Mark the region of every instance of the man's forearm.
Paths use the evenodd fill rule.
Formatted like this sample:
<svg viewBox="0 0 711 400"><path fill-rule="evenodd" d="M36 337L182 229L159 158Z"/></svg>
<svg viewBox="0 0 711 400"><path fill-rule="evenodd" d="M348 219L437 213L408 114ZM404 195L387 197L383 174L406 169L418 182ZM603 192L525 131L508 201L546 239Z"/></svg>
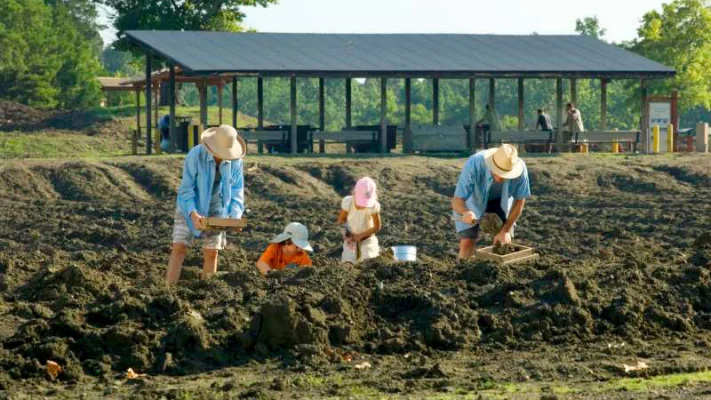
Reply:
<svg viewBox="0 0 711 400"><path fill-rule="evenodd" d="M508 217L506 222L502 228L502 231L506 232L510 232L513 226L521 214L524 206L525 200L515 200L514 204Z"/></svg>
<svg viewBox="0 0 711 400"><path fill-rule="evenodd" d="M471 211L466 207L466 203L465 200L460 198L456 196L455 195L452 199L452 207L454 211L460 214L463 214L469 211Z"/></svg>

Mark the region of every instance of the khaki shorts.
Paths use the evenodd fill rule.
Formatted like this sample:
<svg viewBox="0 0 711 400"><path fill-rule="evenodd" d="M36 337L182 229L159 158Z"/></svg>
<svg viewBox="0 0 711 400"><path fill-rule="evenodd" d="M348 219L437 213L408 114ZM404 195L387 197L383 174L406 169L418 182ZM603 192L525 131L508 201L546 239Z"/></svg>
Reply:
<svg viewBox="0 0 711 400"><path fill-rule="evenodd" d="M206 249L223 250L227 244L226 239L226 232L214 231L203 232L199 238L195 238L193 234L190 230L184 217L181 210L176 207L172 237L172 243L182 243L190 247L194 241L198 241L202 242L202 248ZM221 206L221 196L214 196L211 200L208 216L215 216L219 214Z"/></svg>

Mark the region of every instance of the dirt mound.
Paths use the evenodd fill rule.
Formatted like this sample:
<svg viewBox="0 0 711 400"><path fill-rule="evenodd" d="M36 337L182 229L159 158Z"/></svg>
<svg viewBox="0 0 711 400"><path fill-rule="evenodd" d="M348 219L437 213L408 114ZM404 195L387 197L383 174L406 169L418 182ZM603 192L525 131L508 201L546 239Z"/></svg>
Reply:
<svg viewBox="0 0 711 400"><path fill-rule="evenodd" d="M11 128L16 128L29 126L33 126L40 123L52 113L37 109L15 102L4 100L0 100L0 129Z"/></svg>
<svg viewBox="0 0 711 400"><path fill-rule="evenodd" d="M697 202L710 192L703 180L677 179L669 171L688 168L686 159L666 167L637 160L628 184L620 180L604 190L598 182L620 175L625 166L589 158L528 161L536 183L517 230L517 242L538 248L542 258L529 264L500 266L486 262L458 262L447 197L463 161L414 158L356 161L352 167L337 160L302 161L266 158L245 174L249 226L242 235L230 237L230 247L220 255L220 269L227 272L210 281L194 280L187 270L178 286L170 289L162 284L170 241L175 190L179 181L181 164L178 159L69 162L46 165L10 163L0 170L0 202L23 219L15 222L9 213L0 214L0 385L9 386L46 380L43 364L50 358L66 368L60 379L66 382L106 379L129 368L155 376L193 374L257 361L276 360L283 371L338 371L354 353L392 365L384 380L448 379L454 369L440 366L455 355L473 360L485 353L505 358L509 352L525 350L538 354L575 349L576 357L597 357L592 353L578 354L578 347L588 345L608 349L600 357L617 357L607 345L623 341L636 348L618 356L661 354L658 363L689 350L705 352L703 348L672 349L668 343L703 343L711 327L711 241L707 232L711 216ZM340 229L334 222L342 195L347 194L357 178L366 174L373 176L381 189L384 229L379 235L382 245L417 244L419 262L401 265L383 257L353 269L337 265ZM270 237L292 219L306 223L319 250L314 255L314 268L278 272L264 278L252 267ZM561 361L559 366L539 367L552 377L589 376L575 361ZM194 251L185 259L188 266L201 265L200 252ZM557 178L580 173L577 187ZM426 357L434 362L410 368L412 360ZM620 374L615 368L601 373L603 378ZM519 368L504 361L500 369ZM476 368L473 362L460 368Z"/></svg>

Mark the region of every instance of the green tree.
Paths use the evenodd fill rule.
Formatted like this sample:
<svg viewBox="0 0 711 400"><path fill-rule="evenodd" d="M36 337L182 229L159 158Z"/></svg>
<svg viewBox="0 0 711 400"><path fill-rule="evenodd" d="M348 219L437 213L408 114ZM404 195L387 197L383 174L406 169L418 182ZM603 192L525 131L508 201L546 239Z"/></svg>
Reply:
<svg viewBox="0 0 711 400"><path fill-rule="evenodd" d="M124 50L128 48L124 35L125 31L140 29L167 30L243 31L242 21L246 15L240 9L245 6L260 6L265 7L279 0L204 0L182 1L175 0L157 1L133 0L93 0L96 2L111 7L116 13L113 19L113 25L117 32L118 40L116 44L118 49Z"/></svg>
<svg viewBox="0 0 711 400"><path fill-rule="evenodd" d="M600 25L599 20L597 16L591 17L586 17L582 19L577 19L575 25L575 30L578 34L592 37L598 39L603 40L606 33L606 29L601 28Z"/></svg>
<svg viewBox="0 0 711 400"><path fill-rule="evenodd" d="M708 67L711 63L711 32L708 28L711 24L711 11L707 0L675 0L662 6L662 12L651 11L644 15L641 26L638 30L639 38L630 43L629 48L637 53L675 69L677 74L674 79L668 79L651 82L650 88L653 92L667 94L675 87L680 93L679 107L682 112L698 106L711 110L711 71Z"/></svg>

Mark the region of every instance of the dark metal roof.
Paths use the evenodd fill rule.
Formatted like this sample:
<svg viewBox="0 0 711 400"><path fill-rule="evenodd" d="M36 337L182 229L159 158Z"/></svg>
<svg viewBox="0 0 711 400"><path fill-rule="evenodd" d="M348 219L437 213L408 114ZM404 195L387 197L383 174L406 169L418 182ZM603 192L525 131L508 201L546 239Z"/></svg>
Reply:
<svg viewBox="0 0 711 400"><path fill-rule="evenodd" d="M460 77L479 76L503 77L660 78L674 75L674 70L633 53L595 39L578 35L517 35L429 34L304 34L282 33L239 33L186 31L127 31L128 38L145 50L180 66L188 73L199 74L224 73L274 75L325 76L367 76Z"/></svg>

